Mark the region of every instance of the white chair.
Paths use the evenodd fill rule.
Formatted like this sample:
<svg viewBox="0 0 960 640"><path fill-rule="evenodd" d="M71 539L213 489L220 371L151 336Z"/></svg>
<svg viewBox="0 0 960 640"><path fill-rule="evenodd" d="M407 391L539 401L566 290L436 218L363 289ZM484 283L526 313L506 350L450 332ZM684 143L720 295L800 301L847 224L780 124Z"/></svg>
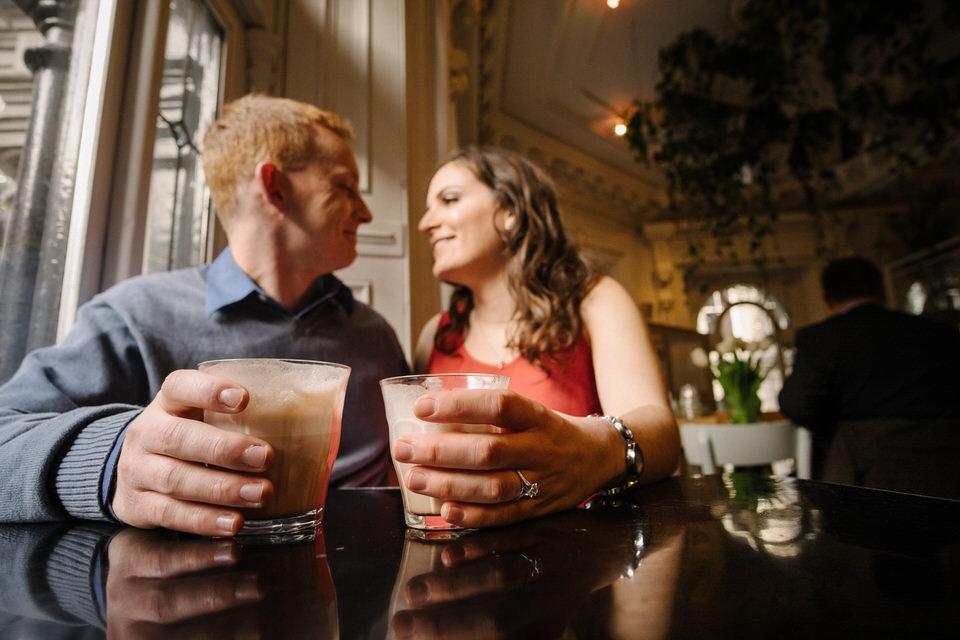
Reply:
<svg viewBox="0 0 960 640"><path fill-rule="evenodd" d="M810 431L785 419L748 424L713 423L701 422L680 422L679 426L685 458L689 464L699 466L704 474L716 474L717 468L728 465L737 466L759 466L793 458L796 462L797 478L809 479L811 475L812 437Z"/></svg>

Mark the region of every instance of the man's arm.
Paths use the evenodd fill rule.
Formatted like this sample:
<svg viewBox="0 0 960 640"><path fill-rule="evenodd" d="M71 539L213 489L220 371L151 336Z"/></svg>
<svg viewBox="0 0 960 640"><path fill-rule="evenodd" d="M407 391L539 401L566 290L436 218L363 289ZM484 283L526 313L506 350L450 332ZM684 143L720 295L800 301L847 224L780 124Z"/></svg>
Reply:
<svg viewBox="0 0 960 640"><path fill-rule="evenodd" d="M124 426L141 411L148 400L149 386L132 337L119 317L106 305L98 302L90 305L79 315L74 329L62 345L37 350L28 355L13 378L0 388L0 454L6 462L0 467L0 521L13 522L62 520L67 518L106 519L109 515L100 498L105 460Z"/></svg>
<svg viewBox="0 0 960 640"><path fill-rule="evenodd" d="M112 519L104 489L113 479L106 464L122 433L127 433L118 457L114 511L121 521L143 527L161 526L198 533L232 536L243 522L237 507L259 506L272 495L268 480L244 474L262 472L272 461L272 449L262 440L213 428L201 422L203 408L234 412L246 405L246 391L227 381L193 371L176 371L164 381L162 372L147 370L134 335L110 305L98 299L82 308L73 331L61 345L31 352L13 378L0 389L0 455L5 462L0 467L0 522L40 522L76 518L98 520Z"/></svg>

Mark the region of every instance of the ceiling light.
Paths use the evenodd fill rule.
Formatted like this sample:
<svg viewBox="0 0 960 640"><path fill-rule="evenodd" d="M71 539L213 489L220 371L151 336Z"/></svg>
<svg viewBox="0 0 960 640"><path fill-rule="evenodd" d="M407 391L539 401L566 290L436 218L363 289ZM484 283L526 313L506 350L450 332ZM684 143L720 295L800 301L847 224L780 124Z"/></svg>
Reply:
<svg viewBox="0 0 960 640"><path fill-rule="evenodd" d="M607 5L609 8L614 9L618 8L619 4L619 0L607 0Z"/></svg>
<svg viewBox="0 0 960 640"><path fill-rule="evenodd" d="M626 134L627 130L627 125L623 120L619 120L614 127L614 133L618 136L622 136Z"/></svg>

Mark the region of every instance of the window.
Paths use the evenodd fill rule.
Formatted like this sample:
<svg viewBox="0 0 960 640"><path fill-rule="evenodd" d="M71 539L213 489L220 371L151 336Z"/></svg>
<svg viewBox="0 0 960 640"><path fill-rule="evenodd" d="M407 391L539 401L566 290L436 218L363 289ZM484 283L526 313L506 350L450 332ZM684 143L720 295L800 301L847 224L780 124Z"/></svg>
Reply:
<svg viewBox="0 0 960 640"><path fill-rule="evenodd" d="M201 264L208 258L212 224L208 197L200 161L199 139L216 117L219 98L220 74L224 32L208 7L200 0L172 0L168 27L151 175L143 264L143 272L163 271Z"/></svg>
<svg viewBox="0 0 960 640"><path fill-rule="evenodd" d="M21 245L43 238L40 252L31 245L9 252L39 264L36 274L10 267L17 280L5 279L2 294L13 301L1 307L17 317L2 318L9 329L0 336L0 382L13 373L25 352L57 341L70 329L77 307L96 293L131 275L200 264L209 259L212 242L212 218L199 159L198 139L214 119L222 98L244 92L243 24L232 0L161 0L153 3L106 0L30 4L0 0L0 232L9 237L13 219L19 223L17 238ZM23 64L24 49L47 42L18 4L49 19L60 18L68 36L74 30L69 64L43 65L50 57L37 56L45 90L41 104L31 104L34 80ZM50 161L29 163L31 175L15 175L21 150ZM32 131L39 132L43 143L22 147L28 117ZM19 184L20 198L31 200L15 218L10 210Z"/></svg>

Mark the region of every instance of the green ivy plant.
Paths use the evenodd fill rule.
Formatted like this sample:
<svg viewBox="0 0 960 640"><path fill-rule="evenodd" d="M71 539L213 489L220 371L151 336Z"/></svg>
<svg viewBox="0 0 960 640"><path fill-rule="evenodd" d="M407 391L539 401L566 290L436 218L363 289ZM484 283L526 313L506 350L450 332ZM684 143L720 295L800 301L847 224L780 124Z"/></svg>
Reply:
<svg viewBox="0 0 960 640"><path fill-rule="evenodd" d="M960 15L960 3L936 0L750 0L743 8L737 33L722 39L701 28L682 35L660 51L656 101L636 104L628 122L627 140L640 163L658 166L666 175L671 214L678 219L696 220L739 262L731 238L742 234L750 238L749 252L758 264L766 259L761 250L765 236L770 234L781 210L803 208L812 215L822 240L823 223L842 195L836 169L840 163L871 153L884 153L895 171L945 157L960 128L960 59L942 53L944 42L956 41ZM800 200L785 199L780 186L792 183ZM693 258L702 260L702 245L691 244Z"/></svg>

